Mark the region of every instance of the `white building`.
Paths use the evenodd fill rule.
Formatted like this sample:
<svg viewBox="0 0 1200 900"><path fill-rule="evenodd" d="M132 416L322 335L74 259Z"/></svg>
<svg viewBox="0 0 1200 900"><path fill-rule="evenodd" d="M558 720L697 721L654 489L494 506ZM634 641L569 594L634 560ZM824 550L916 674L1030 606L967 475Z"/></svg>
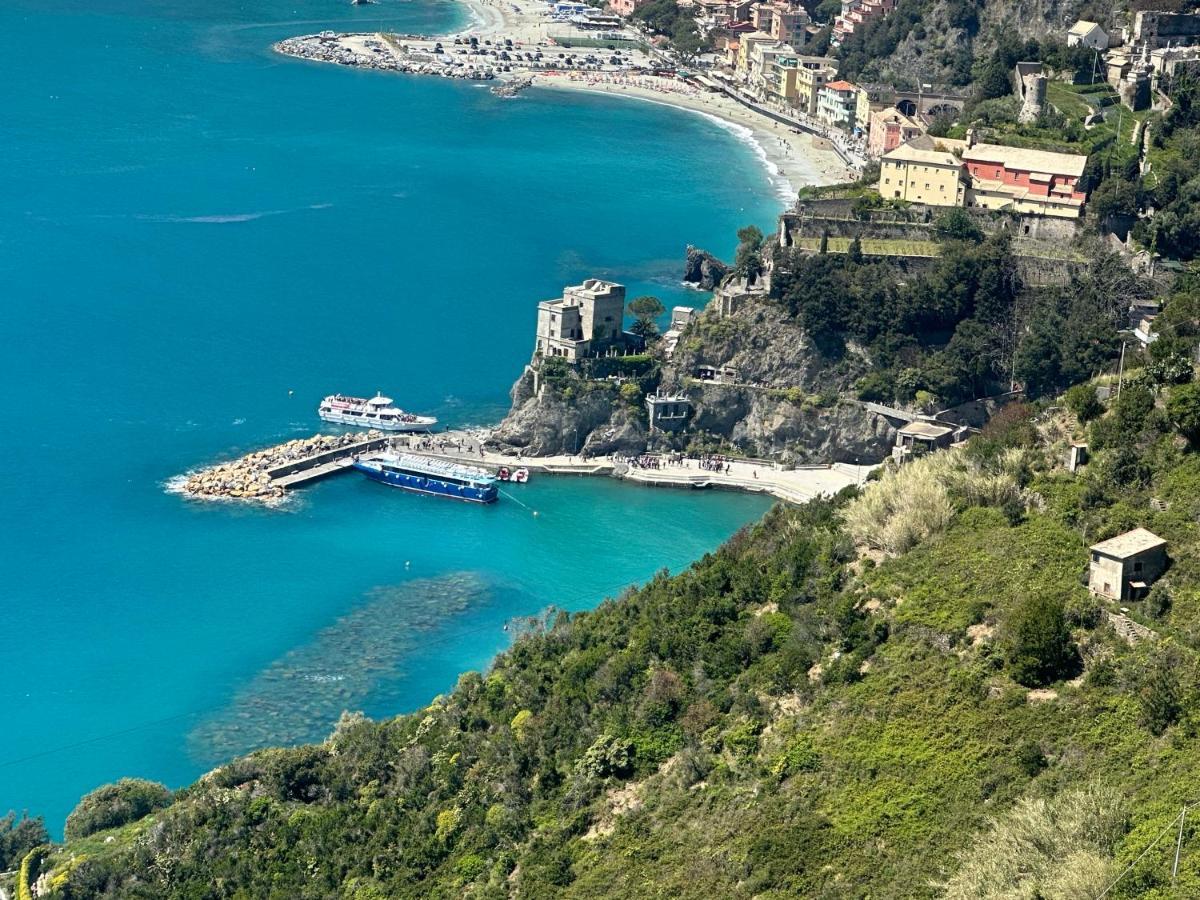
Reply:
<svg viewBox="0 0 1200 900"><path fill-rule="evenodd" d="M1067 36L1067 43L1069 47L1081 45L1100 52L1108 48L1109 41L1108 35L1097 23L1079 19L1070 29Z"/></svg>

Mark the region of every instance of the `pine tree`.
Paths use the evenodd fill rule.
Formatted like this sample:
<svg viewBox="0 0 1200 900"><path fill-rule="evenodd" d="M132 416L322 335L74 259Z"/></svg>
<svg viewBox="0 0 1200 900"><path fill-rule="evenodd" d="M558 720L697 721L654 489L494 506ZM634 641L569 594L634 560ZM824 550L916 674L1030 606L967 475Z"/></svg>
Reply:
<svg viewBox="0 0 1200 900"><path fill-rule="evenodd" d="M1155 735L1162 735L1171 724L1177 721L1181 710L1179 685L1175 674L1176 664L1171 654L1159 654L1145 674L1138 695L1140 709L1139 722Z"/></svg>

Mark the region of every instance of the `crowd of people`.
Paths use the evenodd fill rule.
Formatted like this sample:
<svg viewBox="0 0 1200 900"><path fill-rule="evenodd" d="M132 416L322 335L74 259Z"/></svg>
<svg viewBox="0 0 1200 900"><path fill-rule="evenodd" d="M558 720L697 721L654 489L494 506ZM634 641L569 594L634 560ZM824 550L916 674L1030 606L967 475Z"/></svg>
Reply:
<svg viewBox="0 0 1200 900"><path fill-rule="evenodd" d="M698 455L678 453L669 454L644 454L626 457L613 456L615 461L623 461L632 468L647 470L657 470L672 467L687 468L696 467L702 470L723 474L729 474L731 470L731 462L728 457L718 454L708 454Z"/></svg>

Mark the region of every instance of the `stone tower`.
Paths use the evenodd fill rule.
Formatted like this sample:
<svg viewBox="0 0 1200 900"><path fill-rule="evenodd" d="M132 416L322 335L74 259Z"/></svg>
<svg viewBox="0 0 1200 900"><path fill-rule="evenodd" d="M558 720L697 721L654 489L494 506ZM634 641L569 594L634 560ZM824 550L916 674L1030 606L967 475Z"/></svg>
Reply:
<svg viewBox="0 0 1200 900"><path fill-rule="evenodd" d="M1018 118L1019 123L1026 124L1035 122L1043 111L1046 98L1046 76L1038 71L1022 75L1022 104Z"/></svg>

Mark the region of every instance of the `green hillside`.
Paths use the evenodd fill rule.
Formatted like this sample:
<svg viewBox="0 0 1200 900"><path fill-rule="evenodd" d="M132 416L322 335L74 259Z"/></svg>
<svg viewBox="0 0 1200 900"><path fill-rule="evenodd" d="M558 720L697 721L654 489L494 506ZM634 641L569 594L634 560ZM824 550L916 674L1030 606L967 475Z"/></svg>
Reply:
<svg viewBox="0 0 1200 900"><path fill-rule="evenodd" d="M466 674L453 692L418 713L379 723L347 715L324 745L260 752L226 765L177 795L165 810L145 783L130 782L85 801L68 828L72 840L28 865L63 897L1064 897L1093 897L1137 860L1109 896L1200 896L1200 815L1185 819L1179 875L1169 881L1179 809L1200 794L1200 749L1195 705L1200 573L1197 561L1200 461L1179 431L1195 438L1197 388L1158 382L1152 368L1126 383L1120 402L1086 428L1061 406L1012 407L966 448L923 458L854 496L775 511L691 568L522 638L487 674ZM1090 544L1140 524L1168 539L1173 566L1146 599L1126 606L1155 635L1131 644L1113 629L1117 607L1093 598L1083 584ZM1089 431L1096 451L1088 467L1073 476L1060 467L1068 442ZM1101 409L1086 388L1068 399L1085 419Z"/></svg>

